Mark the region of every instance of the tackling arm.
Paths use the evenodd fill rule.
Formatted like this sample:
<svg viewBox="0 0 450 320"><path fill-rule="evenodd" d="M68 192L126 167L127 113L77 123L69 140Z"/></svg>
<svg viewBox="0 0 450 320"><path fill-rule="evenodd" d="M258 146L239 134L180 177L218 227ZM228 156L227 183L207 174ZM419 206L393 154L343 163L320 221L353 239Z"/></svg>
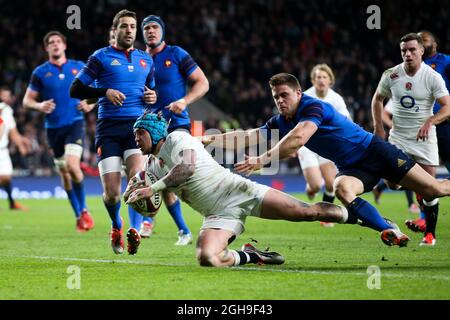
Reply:
<svg viewBox="0 0 450 320"><path fill-rule="evenodd" d="M245 147L257 145L263 136L260 131L260 129L251 129L246 131L240 130L236 130L234 131L216 135L207 135L202 137L202 143L206 146L210 145L214 147L220 148L224 148L228 150L235 150L241 147Z"/></svg>
<svg viewBox="0 0 450 320"><path fill-rule="evenodd" d="M239 173L250 175L255 170L259 170L265 165L274 160L282 160L291 157L296 154L299 148L306 144L312 135L317 131L318 127L313 121L302 121L271 149L263 154L255 158L246 157L248 158L242 162L235 164L235 170Z"/></svg>

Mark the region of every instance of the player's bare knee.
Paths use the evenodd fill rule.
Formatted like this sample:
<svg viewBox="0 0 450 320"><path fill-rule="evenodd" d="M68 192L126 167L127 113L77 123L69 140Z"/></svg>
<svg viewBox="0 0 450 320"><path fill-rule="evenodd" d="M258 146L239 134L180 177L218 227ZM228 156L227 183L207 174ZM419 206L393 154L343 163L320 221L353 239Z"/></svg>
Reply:
<svg viewBox="0 0 450 320"><path fill-rule="evenodd" d="M211 267L215 266L215 255L214 255L209 252L205 250L198 250L197 257L198 263L199 261L200 266L209 267Z"/></svg>
<svg viewBox="0 0 450 320"><path fill-rule="evenodd" d="M174 192L163 192L163 199L165 204L169 206L173 205L177 200L178 199Z"/></svg>

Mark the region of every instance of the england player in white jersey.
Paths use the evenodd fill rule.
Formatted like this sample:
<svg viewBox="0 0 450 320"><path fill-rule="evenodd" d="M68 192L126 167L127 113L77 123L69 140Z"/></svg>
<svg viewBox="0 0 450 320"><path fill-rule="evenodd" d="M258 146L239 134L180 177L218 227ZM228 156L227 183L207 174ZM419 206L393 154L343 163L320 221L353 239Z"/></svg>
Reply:
<svg viewBox="0 0 450 320"><path fill-rule="evenodd" d="M2 123L2 133L0 136L0 186L6 191L9 202L9 208L12 210L26 210L26 208L14 200L12 194L12 188L11 184L13 171L13 167L9 153L8 147L10 138L15 143L19 151L23 155L27 155L29 148L29 141L21 135L17 130L12 108L4 102L0 102L0 118Z"/></svg>
<svg viewBox="0 0 450 320"><path fill-rule="evenodd" d="M390 131L389 141L404 151L430 174L435 176L439 160L437 141L435 125L444 121L450 117L450 98L443 77L422 61L424 50L422 38L417 33L410 33L401 38L400 45L403 63L389 69L384 72L372 101L372 112L374 123L375 134L385 139L385 132L382 122L383 103L386 98L392 98L392 105L393 125ZM428 201L423 201L426 218L426 230L421 245L435 245L435 233L438 211L438 198ZM433 116L433 108L436 101L443 107Z"/></svg>
<svg viewBox="0 0 450 320"><path fill-rule="evenodd" d="M261 252L248 243L240 250L229 250L228 245L244 231L244 224L247 217L251 216L265 219L297 221L320 221L345 223L348 219L348 212L344 207L324 202L313 204L305 203L277 190L251 181L220 166L205 149L200 141L184 131L175 131L167 136L167 122L154 114L145 114L136 121L134 128L136 142L142 153L155 155L158 161L153 161L148 168L161 166L153 171L160 179L150 187L141 187L132 178L124 195L125 201L130 204L142 198L151 197L154 193L168 189L175 192L181 199L204 217L197 244L197 257L200 265L217 267L239 265L250 263L279 264L284 263L284 258L276 252Z"/></svg>
<svg viewBox="0 0 450 320"><path fill-rule="evenodd" d="M331 161L318 155L303 145L298 152L298 156L303 173L307 184L306 191L308 198L312 200L321 189L324 183L325 189L323 196L323 201L333 203L335 197L333 185L337 172L335 164ZM335 91L331 88L335 82L335 77L331 68L326 64L319 64L313 67L310 76L313 86L303 93L329 103L340 113L350 119L351 118L343 98ZM321 226L332 227L333 223L321 223Z"/></svg>

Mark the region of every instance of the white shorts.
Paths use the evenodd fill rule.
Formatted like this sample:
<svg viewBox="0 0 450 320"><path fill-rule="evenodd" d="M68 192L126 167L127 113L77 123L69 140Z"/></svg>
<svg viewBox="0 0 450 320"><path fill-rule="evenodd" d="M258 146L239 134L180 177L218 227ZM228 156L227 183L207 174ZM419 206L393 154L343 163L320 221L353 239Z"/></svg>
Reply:
<svg viewBox="0 0 450 320"><path fill-rule="evenodd" d="M389 136L389 142L401 149L403 151L419 164L434 166L439 166L439 156L438 149L437 138L432 136L426 141L421 141L402 139L397 137Z"/></svg>
<svg viewBox="0 0 450 320"><path fill-rule="evenodd" d="M9 152L10 151L6 148L0 150L0 175L7 176L11 176L13 173L13 168Z"/></svg>
<svg viewBox="0 0 450 320"><path fill-rule="evenodd" d="M303 146L297 151L299 160L302 170L312 167L319 167L319 166L327 163L332 162L332 161L322 157L316 153Z"/></svg>
<svg viewBox="0 0 450 320"><path fill-rule="evenodd" d="M206 214L201 229L215 228L227 230L232 232L238 236L245 230L244 226L246 218L249 216L253 216L260 217L262 206L262 202L266 194L271 189L268 186L256 183L250 180L237 176L235 188L230 192L225 192L223 197L219 199L218 203L211 212L210 214Z"/></svg>

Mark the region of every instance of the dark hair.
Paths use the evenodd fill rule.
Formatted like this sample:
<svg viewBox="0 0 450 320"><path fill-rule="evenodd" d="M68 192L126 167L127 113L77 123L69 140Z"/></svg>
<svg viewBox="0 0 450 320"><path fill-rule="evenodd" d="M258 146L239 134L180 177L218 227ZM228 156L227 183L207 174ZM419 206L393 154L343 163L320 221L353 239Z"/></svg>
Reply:
<svg viewBox="0 0 450 320"><path fill-rule="evenodd" d="M424 33L429 35L433 40L434 42L438 43L439 41L439 40L431 31L425 30L420 30L418 33L418 34L421 38Z"/></svg>
<svg viewBox="0 0 450 320"><path fill-rule="evenodd" d="M117 29L119 22L120 18L127 17L131 17L135 19L137 22L137 17L136 13L125 9L123 9L116 14L113 20L113 23L112 28Z"/></svg>
<svg viewBox="0 0 450 320"><path fill-rule="evenodd" d="M60 37L66 45L67 41L66 36L64 36L61 32L57 31L50 31L44 36L43 41L45 47L47 47L48 46L50 37L55 36L55 35Z"/></svg>
<svg viewBox="0 0 450 320"><path fill-rule="evenodd" d="M423 41L421 37L416 33L409 33L400 38L400 42L406 42L416 40L422 47L423 45Z"/></svg>
<svg viewBox="0 0 450 320"><path fill-rule="evenodd" d="M300 84L298 80L294 75L287 73L280 73L275 75L270 78L269 83L270 87L272 88L279 85L288 85L291 89L295 90L300 89L301 91L301 87Z"/></svg>

